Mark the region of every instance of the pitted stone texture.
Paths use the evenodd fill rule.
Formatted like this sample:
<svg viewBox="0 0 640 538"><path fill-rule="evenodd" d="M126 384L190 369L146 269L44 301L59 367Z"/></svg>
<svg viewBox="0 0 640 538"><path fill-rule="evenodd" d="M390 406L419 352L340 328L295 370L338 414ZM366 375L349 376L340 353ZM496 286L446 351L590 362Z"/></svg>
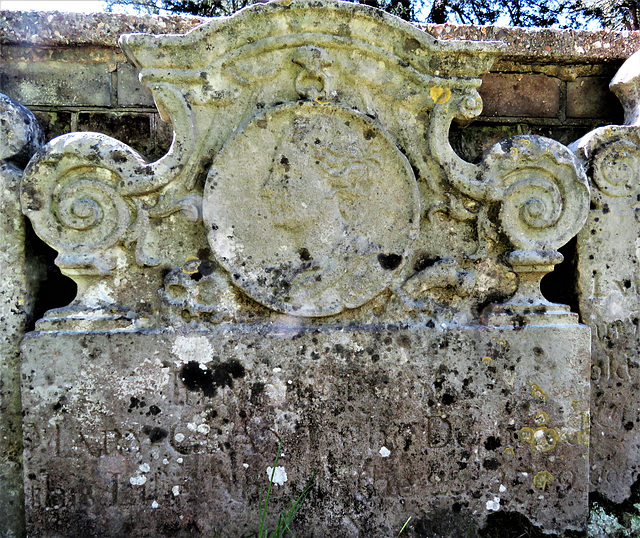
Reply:
<svg viewBox="0 0 640 538"><path fill-rule="evenodd" d="M592 189L592 207L587 223L577 238L579 303L583 321L591 326L594 336L592 344L592 424L591 469L590 473L591 489L618 503L628 498L639 476L640 439L637 412L640 401L638 394L638 371L640 367L638 325L640 317L640 271L638 267L640 260L640 182L640 132L638 126L638 56L637 52L623 66L610 85L624 106L627 125L602 127L591 132L572 145L589 172Z"/></svg>
<svg viewBox="0 0 640 538"><path fill-rule="evenodd" d="M188 532L190 536L243 535L255 531L259 522L260 498L281 439L283 454L277 466L283 467L288 480L271 492L269 524L281 508L299 492L315 470L318 480L295 522L294 532L301 537L350 532L362 536L394 535L410 515L414 523L449 513L459 526L452 531L434 530L432 536L460 536L481 526L488 514L499 510L520 512L549 532L584 528L587 511L589 330L584 327L455 330L406 329L393 331L357 330L295 331L285 316L278 325L250 330L219 329L214 332L121 334L32 334L23 344L26 485L29 533L34 536L173 536Z"/></svg>
<svg viewBox="0 0 640 538"><path fill-rule="evenodd" d="M637 209L609 210L593 209L584 229L578 236L577 246L579 279L578 288L582 320L590 326L593 332L592 347L592 392L591 396L592 428L590 481L592 490L615 502L623 502L631 493L631 488L640 475L638 464L640 456L640 427L637 411L639 405L638 386L640 368L638 323L640 318L638 254L640 246L640 217Z"/></svg>
<svg viewBox="0 0 640 538"><path fill-rule="evenodd" d="M0 273L2 277L0 286L0 536L20 536L24 531L21 456L22 443L21 434L21 420L19 343L27 328L34 306L35 280L38 276L38 267L28 257L25 241L25 222L19 202L19 192L22 173L21 168L42 143L42 131L36 119L28 109L4 95L0 95L0 191L0 236L2 243L0 250Z"/></svg>
<svg viewBox="0 0 640 538"><path fill-rule="evenodd" d="M590 473L591 489L617 503L629 498L631 487L640 475L640 423L638 418L640 369L638 324L640 320L640 272L638 268L640 244L640 212L636 209L620 210L592 210L585 228L578 236L578 257L580 309L583 321L592 327L592 393L591 398L592 418L591 465Z"/></svg>
<svg viewBox="0 0 640 538"><path fill-rule="evenodd" d="M259 302L278 310L304 316L324 316L360 306L399 281L420 222L420 204L417 183L408 161L380 126L365 116L343 107L300 102L275 108L254 118L230 140L215 158L205 186L203 213L209 240L222 263L234 277L234 282Z"/></svg>

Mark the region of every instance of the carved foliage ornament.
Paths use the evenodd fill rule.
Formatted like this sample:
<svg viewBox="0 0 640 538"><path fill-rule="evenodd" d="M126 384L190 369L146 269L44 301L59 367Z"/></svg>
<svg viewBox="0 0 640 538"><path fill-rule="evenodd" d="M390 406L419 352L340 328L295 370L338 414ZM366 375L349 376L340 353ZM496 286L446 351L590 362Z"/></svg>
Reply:
<svg viewBox="0 0 640 538"><path fill-rule="evenodd" d="M463 322L473 321L474 309L493 288L513 295L515 287L506 283L513 269L498 260L507 256L522 283L512 302L548 307L536 284L562 258L555 250L577 233L587 216L589 192L584 174L574 155L557 142L537 137L518 137L496 144L478 166L465 162L449 147L448 134L452 120L470 120L482 111L477 86L502 48L498 43L440 42L390 15L353 3L299 1L255 5L227 19L212 20L183 36L124 35L120 44L153 93L161 115L174 127L174 141L167 155L153 164L119 141L94 133L74 133L54 139L29 165L23 185L23 207L39 235L60 252L57 263L80 283L78 306L104 309L123 302L122 284L150 286L166 273L163 292L148 297L149 304L161 299L173 308L197 302L195 310L238 320L246 305L235 290L272 311L315 318L346 314L368 320L367 308L386 312L387 321L402 321L417 315L453 319L464 310ZM219 290L208 298L196 288L207 285ZM185 260L194 260L194 271L185 270ZM522 273L538 274L529 285Z"/></svg>

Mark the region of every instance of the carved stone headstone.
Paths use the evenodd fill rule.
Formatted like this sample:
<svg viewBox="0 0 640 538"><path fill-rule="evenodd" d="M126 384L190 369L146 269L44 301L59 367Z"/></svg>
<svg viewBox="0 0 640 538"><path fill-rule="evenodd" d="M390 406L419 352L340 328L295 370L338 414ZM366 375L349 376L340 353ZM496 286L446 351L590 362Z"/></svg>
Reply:
<svg viewBox="0 0 640 538"><path fill-rule="evenodd" d="M283 449L270 506L282 508L318 472L308 504L294 524L299 537L329 532L355 536L392 535L411 516L435 535L459 535L481 526L497 510L519 512L548 531L585 528L587 509L589 414L589 331L566 306L549 303L540 293L539 280L563 259L556 250L577 233L587 218L590 194L584 171L572 151L555 141L535 136L514 137L493 146L478 165L461 160L447 141L451 122L476 117L482 109L477 87L502 48L498 43L439 42L396 18L357 4L300 0L257 5L179 36L124 35L120 43L175 133L168 155L152 164L123 143L98 133L72 133L53 140L29 164L22 187L22 205L37 234L58 251L57 265L78 284L78 295L70 306L47 313L23 344L25 463L28 526L32 535L214 535L218 530L236 536L258 529L261 488L266 487L279 444Z"/></svg>
<svg viewBox="0 0 640 538"><path fill-rule="evenodd" d="M42 131L34 115L24 107L10 98L0 94L0 202L0 235L2 242L0 253L0 271L2 278L0 285L0 521L0 536L20 536L24 531L24 524L21 459L22 444L21 421L19 345L32 315L33 309L35 281L35 267L28 263L25 242L25 220L21 210L19 196L22 170L31 156L43 143Z"/></svg>
<svg viewBox="0 0 640 538"><path fill-rule="evenodd" d="M639 205L640 201L640 129L638 125L638 91L640 79L638 65L640 57L637 52L622 67L610 85L623 104L626 125L602 127L590 133L574 144L577 154L584 160L592 185L592 207L585 227L578 235L579 298L583 321L591 326L593 332L592 349L592 394L591 399L593 431L591 450L591 488L613 501L621 502L630 496L631 487L640 474L640 423L638 418L640 369L638 322L640 318L640 303L638 293L640 285L639 253L640 241Z"/></svg>

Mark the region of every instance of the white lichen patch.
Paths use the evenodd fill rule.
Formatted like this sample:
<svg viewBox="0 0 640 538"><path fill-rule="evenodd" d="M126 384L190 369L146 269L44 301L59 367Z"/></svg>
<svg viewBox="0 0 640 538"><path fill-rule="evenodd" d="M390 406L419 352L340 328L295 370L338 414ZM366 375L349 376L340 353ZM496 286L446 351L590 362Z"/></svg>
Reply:
<svg viewBox="0 0 640 538"><path fill-rule="evenodd" d="M488 500L486 503L486 509L490 511L498 511L500 508L500 498L495 496L492 500Z"/></svg>
<svg viewBox="0 0 640 538"><path fill-rule="evenodd" d="M384 445L379 451L380 455L384 458L389 457L391 453L391 451L387 448Z"/></svg>
<svg viewBox="0 0 640 538"><path fill-rule="evenodd" d="M159 506L158 502L154 500L151 505L151 506L153 509L157 509Z"/></svg>
<svg viewBox="0 0 640 538"><path fill-rule="evenodd" d="M282 380L276 378L270 383L265 385L264 392L265 396L267 397L270 404L275 405L279 405L285 402L287 393L287 388L285 384Z"/></svg>
<svg viewBox="0 0 640 538"><path fill-rule="evenodd" d="M174 496L179 496L180 494L180 486L178 485L174 486L173 485L172 492Z"/></svg>
<svg viewBox="0 0 640 538"><path fill-rule="evenodd" d="M146 473L150 471L150 467L149 464L145 463L143 465L142 463L139 467L140 472L145 473Z"/></svg>
<svg viewBox="0 0 640 538"><path fill-rule="evenodd" d="M284 467L280 466L275 466L275 471L273 467L267 467L267 472L268 478L276 485L281 486L288 480L287 475Z"/></svg>
<svg viewBox="0 0 640 538"><path fill-rule="evenodd" d="M141 486L145 484L147 480L146 476L133 476L129 478L129 483L134 486Z"/></svg>
<svg viewBox="0 0 640 538"><path fill-rule="evenodd" d="M175 365L179 367L192 361L204 364L211 362L213 358L213 349L207 338L203 336L177 336L172 347L173 354L179 359Z"/></svg>

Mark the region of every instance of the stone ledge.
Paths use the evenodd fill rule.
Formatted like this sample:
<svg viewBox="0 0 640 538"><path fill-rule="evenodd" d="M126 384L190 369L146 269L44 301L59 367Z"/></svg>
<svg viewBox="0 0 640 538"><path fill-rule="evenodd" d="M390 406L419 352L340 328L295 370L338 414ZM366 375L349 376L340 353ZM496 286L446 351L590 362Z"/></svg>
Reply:
<svg viewBox="0 0 640 538"><path fill-rule="evenodd" d="M184 33L208 19L202 17L180 16L131 15L104 13L88 14L53 12L20 12L0 11L0 45L18 44L45 47L81 46L90 45L116 48L118 36L123 33L140 32L157 34ZM555 61L559 60L581 63L625 59L640 48L640 32L618 31L593 31L485 26L416 24L420 28L429 32L438 39L497 40L507 43L507 58L527 58L531 61Z"/></svg>

